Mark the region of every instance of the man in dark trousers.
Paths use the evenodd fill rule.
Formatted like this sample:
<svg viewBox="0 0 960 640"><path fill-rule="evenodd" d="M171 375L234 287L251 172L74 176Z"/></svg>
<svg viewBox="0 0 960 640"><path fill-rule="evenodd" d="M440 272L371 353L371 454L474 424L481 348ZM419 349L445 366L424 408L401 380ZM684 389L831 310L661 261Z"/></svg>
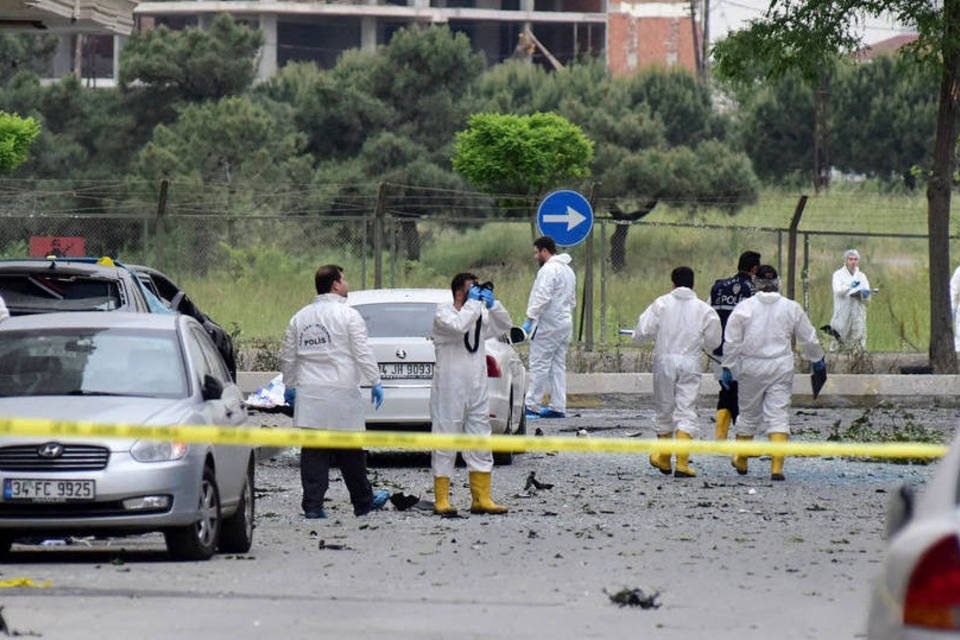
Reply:
<svg viewBox="0 0 960 640"><path fill-rule="evenodd" d="M289 322L282 344L281 367L285 385L296 389L293 424L297 427L328 430L361 431L365 430L364 407L360 386L364 381L371 386L371 401L378 410L384 399L377 362L368 344L367 328L359 312L347 304L349 286L341 268L336 265L322 265L315 274L316 296L312 303L297 312ZM301 451L302 508L306 519L327 518L323 505L328 487L330 462L337 462L350 496L354 514L360 516L381 508L390 496L386 490L373 491L367 477L366 454L362 449L325 449L304 447Z"/></svg>
<svg viewBox="0 0 960 640"><path fill-rule="evenodd" d="M741 254L738 263L738 273L732 277L715 281L711 289L710 303L720 318L722 328L725 330L728 318L736 305L741 301L752 296L756 289L754 280L762 255L753 251L747 251ZM736 420L739 413L738 384L735 380L726 380L720 377L721 386L718 399L715 432L715 439L727 440L729 428ZM723 354L723 344L713 351L714 362L720 362Z"/></svg>

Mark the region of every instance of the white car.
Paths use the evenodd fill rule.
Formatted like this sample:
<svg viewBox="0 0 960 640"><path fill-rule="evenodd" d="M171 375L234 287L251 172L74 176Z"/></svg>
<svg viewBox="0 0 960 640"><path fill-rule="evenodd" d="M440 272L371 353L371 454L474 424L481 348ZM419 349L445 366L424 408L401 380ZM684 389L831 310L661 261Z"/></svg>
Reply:
<svg viewBox="0 0 960 640"><path fill-rule="evenodd" d="M939 463L920 497L915 499L909 486L905 485L892 497L887 517L889 544L881 575L874 586L868 622L868 639L873 640L960 640L960 432L948 452Z"/></svg>
<svg viewBox="0 0 960 640"><path fill-rule="evenodd" d="M368 409L366 419L367 428L406 428L429 430L431 421L429 403L435 360L432 326L437 304L451 302L451 291L442 289L378 289L349 292L348 303L359 311L366 323L371 347L379 364L385 400L380 410ZM524 434L525 430L523 403L528 381L527 371L512 344L523 340L523 330L513 329L510 333L485 341L491 431L495 434ZM498 464L508 464L513 460L510 453L497 453L494 458Z"/></svg>

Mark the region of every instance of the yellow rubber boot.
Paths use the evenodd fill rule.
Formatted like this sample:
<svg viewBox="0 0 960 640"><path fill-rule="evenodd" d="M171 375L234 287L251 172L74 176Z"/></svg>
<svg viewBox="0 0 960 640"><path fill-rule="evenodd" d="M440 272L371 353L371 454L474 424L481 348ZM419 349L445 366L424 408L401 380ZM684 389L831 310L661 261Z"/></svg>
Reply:
<svg viewBox="0 0 960 640"><path fill-rule="evenodd" d="M731 460L732 465L740 475L746 475L748 472L748 456L734 455ZM736 441L748 441L753 440L753 436L743 435L736 435Z"/></svg>
<svg viewBox="0 0 960 640"><path fill-rule="evenodd" d="M716 419L715 440L726 440L728 437L729 428L732 423L732 413L726 409L718 409Z"/></svg>
<svg viewBox="0 0 960 640"><path fill-rule="evenodd" d="M772 456L771 465L771 479L775 481L782 481L786 479L783 473L784 460L785 456L779 455L781 456ZM769 438L770 442L777 443L785 443L789 440L789 435L785 433L770 433Z"/></svg>
<svg viewBox="0 0 960 640"><path fill-rule="evenodd" d="M435 496L434 509L434 513L441 516L456 515L457 510L450 505L449 498L449 486L450 480L446 477L434 477L434 492Z"/></svg>
<svg viewBox="0 0 960 640"><path fill-rule="evenodd" d="M671 452L666 452L662 453L652 453L649 458L650 464L659 470L663 474L668 475L672 473L671 460ZM670 434L657 434L658 439L672 439L674 435Z"/></svg>
<svg viewBox="0 0 960 640"><path fill-rule="evenodd" d="M689 453L678 453L676 455L676 467L674 473L674 477L681 478L687 478L696 477L696 471L690 468L688 464L689 460ZM677 440L692 440L693 438L690 434L678 429L676 433Z"/></svg>
<svg viewBox="0 0 960 640"><path fill-rule="evenodd" d="M472 471L468 474L472 497L471 513L476 514L504 514L508 512L508 508L494 502L491 497L491 472L478 472Z"/></svg>

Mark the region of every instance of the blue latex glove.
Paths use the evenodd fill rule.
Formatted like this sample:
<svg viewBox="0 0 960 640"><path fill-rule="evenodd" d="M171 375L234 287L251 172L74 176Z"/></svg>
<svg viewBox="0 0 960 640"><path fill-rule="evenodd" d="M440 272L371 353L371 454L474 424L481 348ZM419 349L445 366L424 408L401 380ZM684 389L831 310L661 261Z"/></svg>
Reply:
<svg viewBox="0 0 960 640"><path fill-rule="evenodd" d="M478 286L474 285L468 290L467 297L468 300L477 300L477 301L481 300L481 290Z"/></svg>
<svg viewBox="0 0 960 640"><path fill-rule="evenodd" d="M861 290L861 298L865 300L869 299L871 295L871 293L870 289L865 289Z"/></svg>
<svg viewBox="0 0 960 640"><path fill-rule="evenodd" d="M376 384L371 389L371 402L375 405L375 409L378 410L381 406L383 402L384 398L384 394L383 389L381 384Z"/></svg>
<svg viewBox="0 0 960 640"><path fill-rule="evenodd" d="M826 368L825 358L821 358L819 361L813 362L811 366L813 371L818 373L825 372Z"/></svg>
<svg viewBox="0 0 960 640"><path fill-rule="evenodd" d="M729 368L723 367L721 376L720 381L721 386L726 390L730 390L730 384L735 381L735 380Z"/></svg>
<svg viewBox="0 0 960 640"><path fill-rule="evenodd" d="M287 387L284 391L284 400L289 407L293 407L295 403L296 393L296 389L291 387Z"/></svg>
<svg viewBox="0 0 960 640"><path fill-rule="evenodd" d="M859 286L860 284L861 283L857 280L855 280L850 283L850 288L855 288Z"/></svg>
<svg viewBox="0 0 960 640"><path fill-rule="evenodd" d="M531 319L526 319L522 325L522 329L526 335L530 335L532 330L533 322Z"/></svg>
<svg viewBox="0 0 960 640"><path fill-rule="evenodd" d="M493 291L489 289L483 289L480 294L480 298L485 304L487 309L492 309L495 303L495 299Z"/></svg>

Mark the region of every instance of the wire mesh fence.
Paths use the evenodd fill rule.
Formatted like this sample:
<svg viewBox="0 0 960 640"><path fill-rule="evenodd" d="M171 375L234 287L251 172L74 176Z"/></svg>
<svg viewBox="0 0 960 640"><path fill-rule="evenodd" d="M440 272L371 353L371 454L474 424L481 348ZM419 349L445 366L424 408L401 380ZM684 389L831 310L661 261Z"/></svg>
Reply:
<svg viewBox="0 0 960 640"><path fill-rule="evenodd" d="M0 181L0 255L7 258L58 251L66 254L105 255L158 268L178 280L205 309L246 338L279 336L288 317L312 296L312 273L318 264L333 262L343 266L354 288L395 287L447 287L454 273L470 271L495 282L497 294L519 324L537 267L533 257L535 198L382 184L278 185L267 189L181 183L162 185L122 182ZM878 291L868 315L868 349L889 351L926 349L929 333L926 203L924 197L840 193L808 199L798 218L799 194L769 194L734 215L691 202L661 200L651 212L634 220L613 218L609 211L623 211L625 199L605 194L594 199L595 226L590 240L570 249L581 292L576 337L589 348L623 344L616 328L633 326L639 314L656 296L670 290L669 272L681 263L696 270L696 291L705 298L713 281L734 274L739 253L754 249L779 270L785 284L818 326L829 321L832 304L829 278L842 264L842 252L851 246L860 250L862 268ZM790 252L792 221L795 250Z"/></svg>

